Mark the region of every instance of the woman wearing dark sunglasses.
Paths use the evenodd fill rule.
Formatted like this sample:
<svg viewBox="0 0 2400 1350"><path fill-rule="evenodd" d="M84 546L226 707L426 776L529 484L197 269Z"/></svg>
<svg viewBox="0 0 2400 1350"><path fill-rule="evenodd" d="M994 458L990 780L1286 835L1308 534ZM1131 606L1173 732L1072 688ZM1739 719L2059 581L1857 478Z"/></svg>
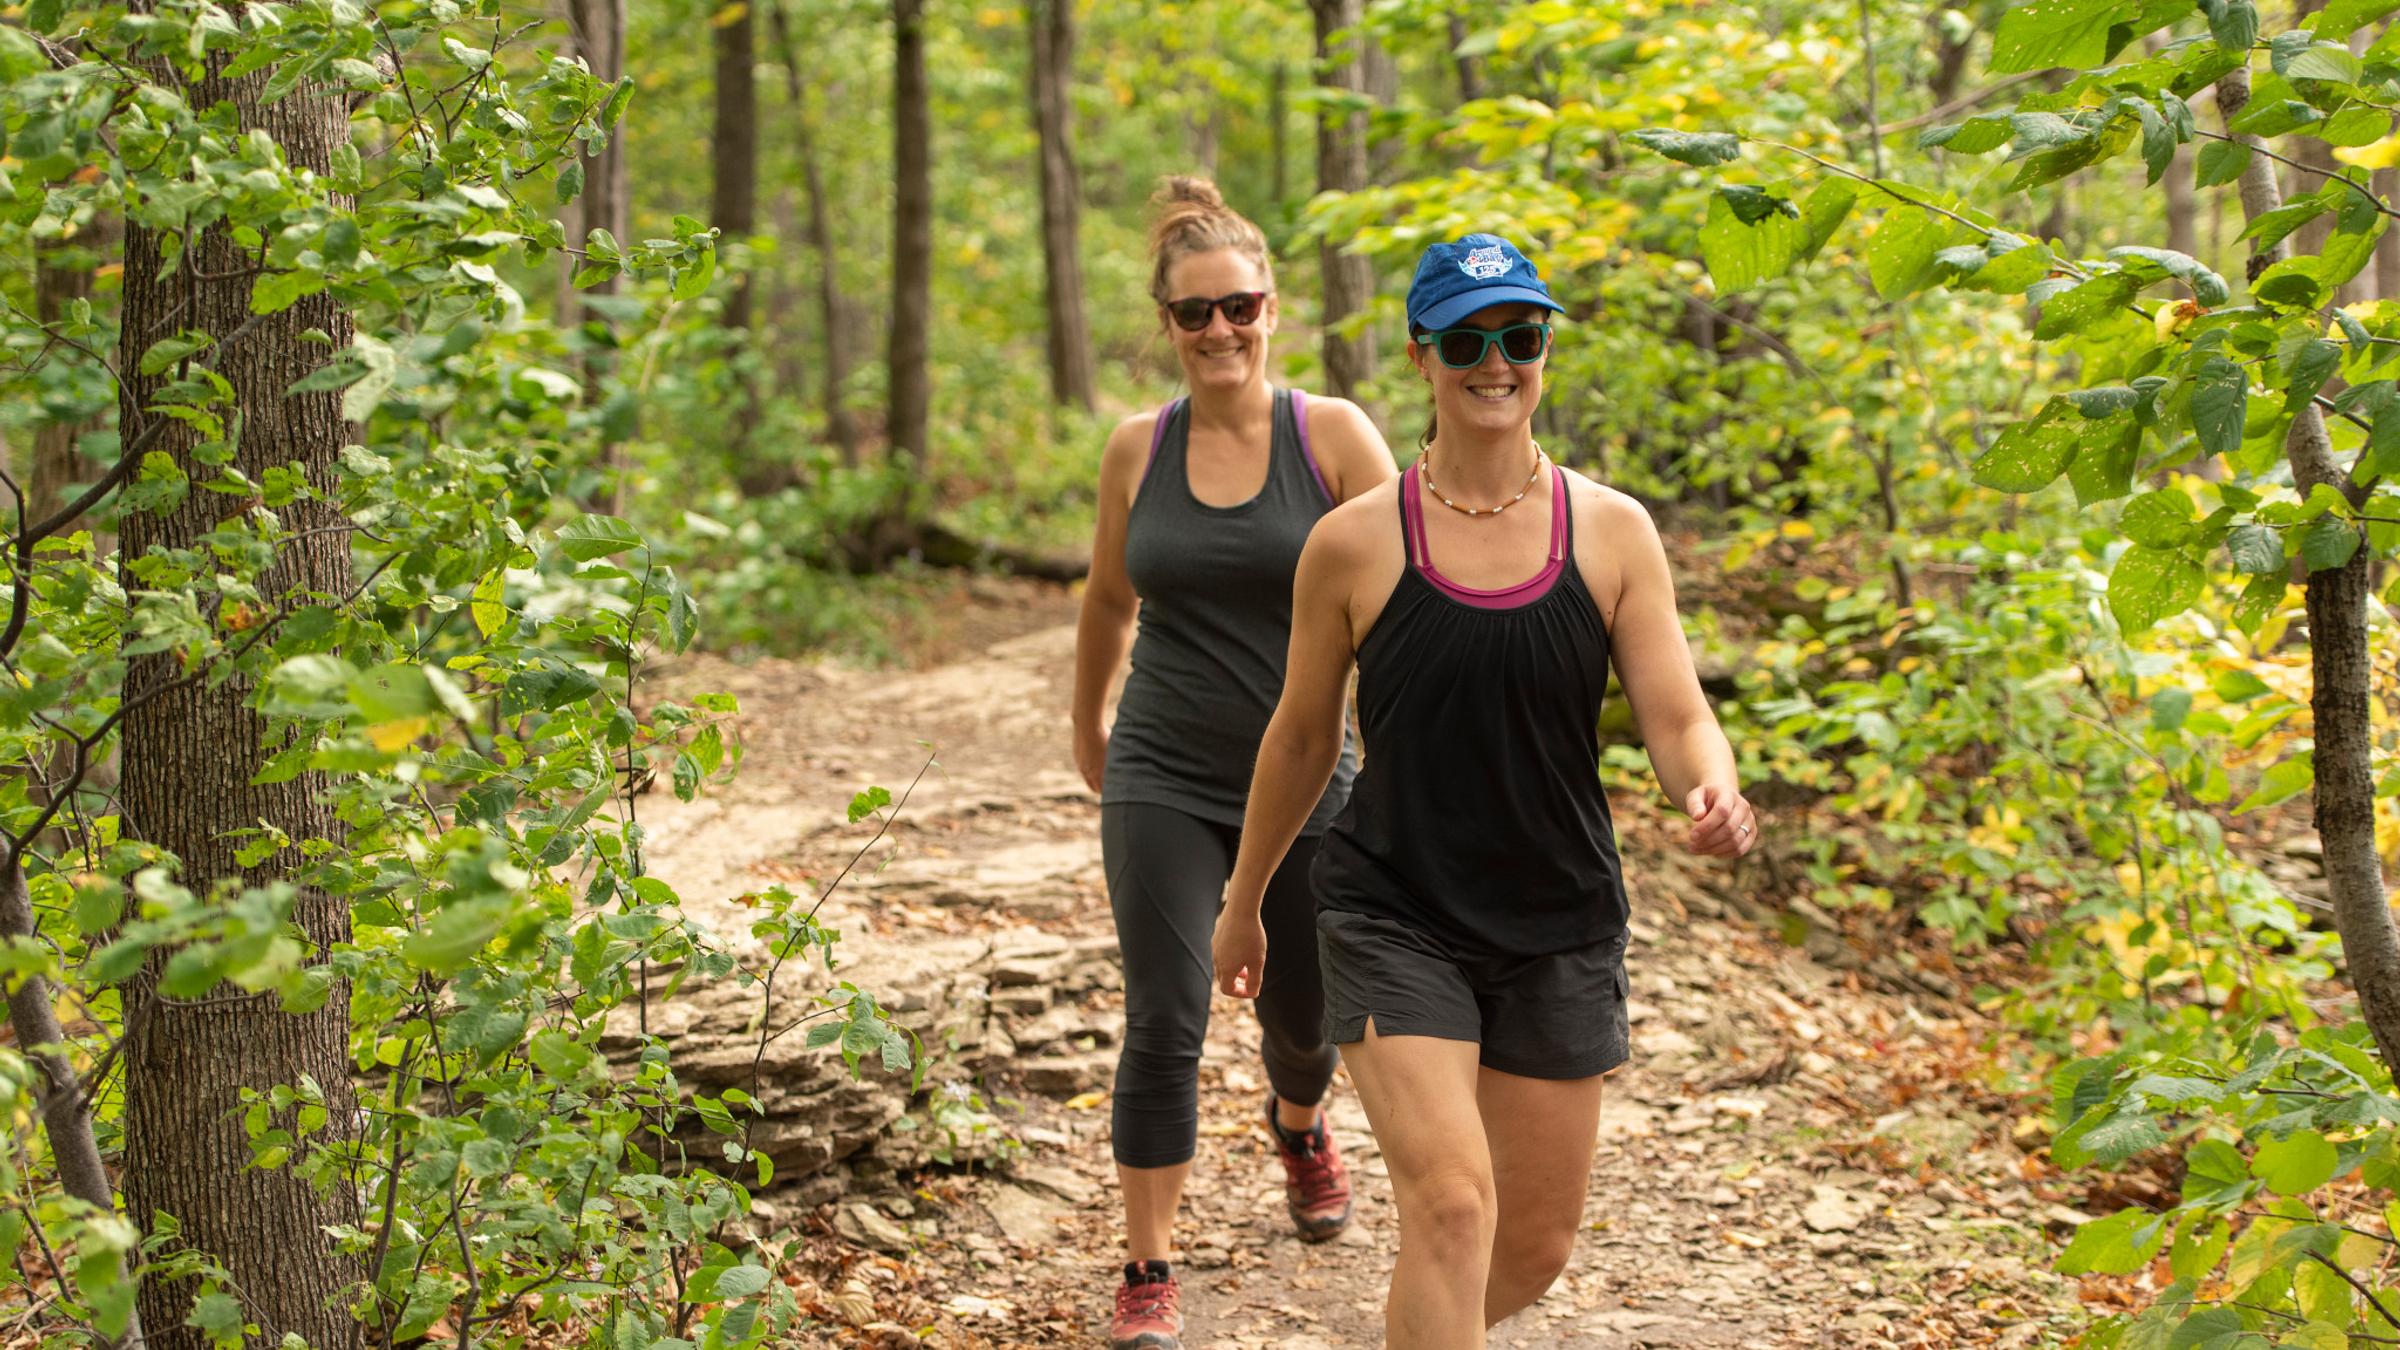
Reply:
<svg viewBox="0 0 2400 1350"><path fill-rule="evenodd" d="M1118 425L1103 454L1093 561L1078 628L1072 740L1078 769L1102 798L1102 848L1126 979L1126 1024L1112 1104L1113 1146L1126 1206L1129 1252L1109 1339L1118 1350L1176 1350L1182 1325L1171 1264L1171 1230L1196 1146L1199 1065L1213 983L1207 947L1237 846L1253 756L1283 682L1295 567L1311 528L1328 510L1394 476L1394 462L1373 424L1350 402L1271 387L1266 364L1279 313L1264 235L1202 180L1170 178L1154 201L1152 296L1189 394ZM1287 1210L1302 1239L1320 1242L1349 1220L1349 1185L1321 1109L1338 1057L1324 1039L1323 996L1314 961L1283 964L1257 1000L1270 1095L1265 1107L1285 1171ZM1291 859L1263 884L1262 921L1297 944L1313 933L1314 905L1306 878L1316 839L1344 799L1356 758L1340 746L1291 833ZM1130 643L1132 663L1112 727L1102 721L1106 693Z"/></svg>
<svg viewBox="0 0 2400 1350"><path fill-rule="evenodd" d="M1532 264L1503 239L1477 234L1427 250L1409 295L1412 364L1431 387L1435 418L1424 456L1405 475L1326 516L1299 562L1287 680L1259 754L1237 865L1212 945L1221 989L1253 997L1283 964L1322 962L1329 1032L1349 1067L1391 1175L1402 1231L1386 1308L1387 1346L1402 1350L1482 1348L1487 1327L1536 1300L1564 1269L1582 1212L1605 1074L1626 1059L1626 895L1600 774L1597 726L1612 661L1662 785L1694 820L1686 847L1704 856L1739 856L1757 837L1728 744L1699 688L1679 622L1663 547L1646 511L1632 499L1554 464L1532 437L1556 305ZM1312 873L1321 907L1314 948L1261 927L1259 899L1341 754L1344 696L1354 661L1366 758L1348 804L1327 833Z"/></svg>

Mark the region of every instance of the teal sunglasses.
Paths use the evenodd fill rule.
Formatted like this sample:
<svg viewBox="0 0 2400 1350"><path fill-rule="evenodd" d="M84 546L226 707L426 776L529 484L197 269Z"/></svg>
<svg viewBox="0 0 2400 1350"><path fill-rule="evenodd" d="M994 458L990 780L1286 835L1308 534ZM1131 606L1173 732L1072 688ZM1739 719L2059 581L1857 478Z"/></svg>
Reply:
<svg viewBox="0 0 2400 1350"><path fill-rule="evenodd" d="M1418 340L1432 346L1441 362L1451 369L1470 369L1483 363L1492 345L1498 345L1509 364L1522 365L1540 359L1549 345L1551 326L1545 323L1526 322L1491 330L1469 327L1459 327L1421 334Z"/></svg>

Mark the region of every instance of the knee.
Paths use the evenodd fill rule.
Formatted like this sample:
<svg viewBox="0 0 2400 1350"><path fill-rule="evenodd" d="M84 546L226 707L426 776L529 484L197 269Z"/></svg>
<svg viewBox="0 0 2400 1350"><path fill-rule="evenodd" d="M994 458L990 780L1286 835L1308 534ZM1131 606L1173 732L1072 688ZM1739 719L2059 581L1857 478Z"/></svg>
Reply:
<svg viewBox="0 0 2400 1350"><path fill-rule="evenodd" d="M1490 1252L1496 1218L1496 1199L1490 1178L1466 1172L1426 1178L1410 1188L1409 1202L1403 1209L1404 1226L1413 1227L1425 1242L1443 1251L1481 1254Z"/></svg>
<svg viewBox="0 0 2400 1350"><path fill-rule="evenodd" d="M1572 1228L1560 1229L1537 1229L1497 1235L1494 1246L1493 1268L1495 1283L1505 1280L1526 1304L1549 1290L1566 1269L1570 1258L1575 1234Z"/></svg>

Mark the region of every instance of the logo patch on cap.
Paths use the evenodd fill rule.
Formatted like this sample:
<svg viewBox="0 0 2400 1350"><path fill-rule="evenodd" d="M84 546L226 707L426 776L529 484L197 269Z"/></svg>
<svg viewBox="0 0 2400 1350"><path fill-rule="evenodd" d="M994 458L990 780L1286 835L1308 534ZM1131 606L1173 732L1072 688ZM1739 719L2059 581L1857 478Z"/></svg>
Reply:
<svg viewBox="0 0 2400 1350"><path fill-rule="evenodd" d="M1474 249L1458 264L1460 270L1468 276L1477 280L1486 280L1502 276L1511 270L1511 265L1500 246L1487 246Z"/></svg>

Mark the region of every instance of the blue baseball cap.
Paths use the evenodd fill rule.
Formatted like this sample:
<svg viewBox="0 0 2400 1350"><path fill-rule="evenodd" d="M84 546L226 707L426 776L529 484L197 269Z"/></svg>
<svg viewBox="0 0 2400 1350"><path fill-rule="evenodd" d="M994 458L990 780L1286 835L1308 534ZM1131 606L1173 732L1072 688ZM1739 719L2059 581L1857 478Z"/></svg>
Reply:
<svg viewBox="0 0 2400 1350"><path fill-rule="evenodd" d="M1420 258L1407 300L1407 316L1412 333L1448 328L1472 312L1497 304L1528 303L1563 313L1565 308L1554 301L1534 265L1509 241L1490 233L1472 233L1450 242L1432 244Z"/></svg>

